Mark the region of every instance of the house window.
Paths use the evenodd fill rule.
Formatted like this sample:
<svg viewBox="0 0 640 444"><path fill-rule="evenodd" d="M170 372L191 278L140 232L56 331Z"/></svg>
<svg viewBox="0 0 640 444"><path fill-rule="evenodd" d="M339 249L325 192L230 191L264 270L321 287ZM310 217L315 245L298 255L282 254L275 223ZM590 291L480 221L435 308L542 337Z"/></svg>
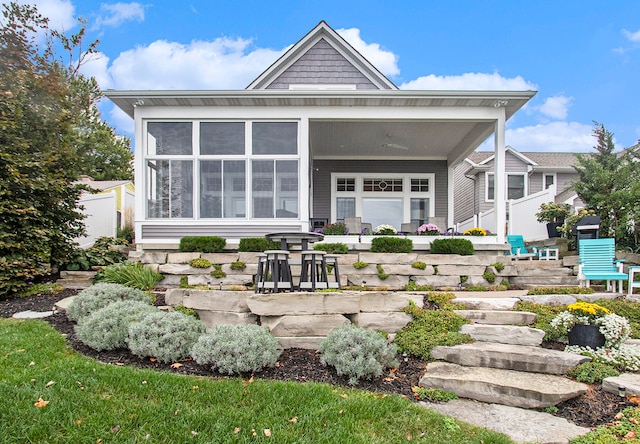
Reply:
<svg viewBox="0 0 640 444"><path fill-rule="evenodd" d="M547 189L551 187L555 182L555 175L551 174L545 174L543 177L544 182L543 185L544 189Z"/></svg>
<svg viewBox="0 0 640 444"><path fill-rule="evenodd" d="M405 176L394 174L377 174L373 176L369 174L335 173L332 176L332 220L343 221L345 217L361 217L363 222L370 223L374 226L381 224L390 224L401 230L401 224L407 222L419 222L424 223L430 215L434 215L434 174L413 174Z"/></svg>
<svg viewBox="0 0 640 444"><path fill-rule="evenodd" d="M520 199L526 195L526 186L525 174L506 174L506 199ZM485 201L493 201L495 197L495 188L494 173L486 173L486 192Z"/></svg>
<svg viewBox="0 0 640 444"><path fill-rule="evenodd" d="M175 122L147 121L145 143L145 192L147 207L147 217L151 219L186 218L206 219L269 218L299 218L299 175L298 122L209 121Z"/></svg>

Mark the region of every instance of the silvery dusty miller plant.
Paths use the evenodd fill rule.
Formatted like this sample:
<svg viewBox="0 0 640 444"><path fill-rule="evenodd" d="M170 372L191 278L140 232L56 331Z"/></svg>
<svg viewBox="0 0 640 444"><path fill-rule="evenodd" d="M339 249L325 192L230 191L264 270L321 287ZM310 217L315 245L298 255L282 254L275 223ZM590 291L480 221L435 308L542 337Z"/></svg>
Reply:
<svg viewBox="0 0 640 444"><path fill-rule="evenodd" d="M113 283L97 283L83 290L73 299L66 312L68 318L76 322L83 318L113 302L125 300L132 300L144 302L151 304L151 298L142 291L124 285Z"/></svg>
<svg viewBox="0 0 640 444"><path fill-rule="evenodd" d="M266 367L273 367L281 353L278 349L277 339L271 334L267 328L256 325L218 325L211 328L209 332L201 336L191 350L191 355L197 363L212 366L212 370L216 369L221 373L229 374L259 371Z"/></svg>

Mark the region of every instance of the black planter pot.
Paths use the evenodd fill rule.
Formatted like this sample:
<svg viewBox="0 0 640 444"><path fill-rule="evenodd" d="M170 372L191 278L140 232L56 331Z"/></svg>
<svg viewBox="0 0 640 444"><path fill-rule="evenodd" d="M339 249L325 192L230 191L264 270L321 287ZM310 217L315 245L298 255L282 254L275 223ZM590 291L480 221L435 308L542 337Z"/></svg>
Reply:
<svg viewBox="0 0 640 444"><path fill-rule="evenodd" d="M605 336L599 331L600 325L586 325L576 324L568 333L568 337L569 345L588 346L595 350L605 344Z"/></svg>
<svg viewBox="0 0 640 444"><path fill-rule="evenodd" d="M550 238L554 238L561 237L561 233L557 230L559 227L563 225L563 223L559 223L553 222L555 223L547 223L546 228L547 226L548 237Z"/></svg>

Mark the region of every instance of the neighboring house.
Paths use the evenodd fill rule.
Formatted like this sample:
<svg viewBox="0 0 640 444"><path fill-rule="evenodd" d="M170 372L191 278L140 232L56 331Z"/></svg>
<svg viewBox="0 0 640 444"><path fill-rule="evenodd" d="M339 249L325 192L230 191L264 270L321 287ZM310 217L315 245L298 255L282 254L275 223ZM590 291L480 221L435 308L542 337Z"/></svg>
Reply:
<svg viewBox="0 0 640 444"><path fill-rule="evenodd" d="M78 204L83 207L83 213L87 216L84 220L87 235L77 239L81 247L90 247L97 238L102 236L115 237L119 228L134 227L135 189L134 185L130 180L114 181L96 181L88 176L82 176L78 183L86 185L92 189L93 193L84 192Z"/></svg>
<svg viewBox="0 0 640 444"><path fill-rule="evenodd" d="M575 153L531 152L520 152L507 145L505 161L505 200L518 200L548 189L554 190L548 201L567 203L573 206L582 206L570 184L579 178L574 166L577 162ZM494 162L495 156L493 152L472 152L460 165L454 169L454 222L459 223L494 208L495 184ZM530 216L535 223L535 211Z"/></svg>
<svg viewBox="0 0 640 444"><path fill-rule="evenodd" d="M400 228L400 223L422 223L432 217L446 218L449 226L454 216L453 168L467 157L493 133L499 170L503 167L505 122L534 96L536 91L418 91L400 90L323 21L314 28L244 90L224 91L106 91L105 95L135 120L136 241L140 249L175 247L185 235L219 235L231 240L278 231L309 231L315 224L338 221L348 217L360 217L374 226L385 222ZM496 214L504 214L504 199L495 199ZM501 178L496 181L497 195L501 196ZM503 233L490 240L503 244Z"/></svg>

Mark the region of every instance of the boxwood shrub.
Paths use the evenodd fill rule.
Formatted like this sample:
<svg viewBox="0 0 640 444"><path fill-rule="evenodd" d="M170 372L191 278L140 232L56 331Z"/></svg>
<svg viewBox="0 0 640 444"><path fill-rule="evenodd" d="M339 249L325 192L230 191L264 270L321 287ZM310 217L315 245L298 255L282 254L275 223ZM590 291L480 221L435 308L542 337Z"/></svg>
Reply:
<svg viewBox="0 0 640 444"><path fill-rule="evenodd" d="M215 253L223 252L224 248L226 244L226 240L223 238L215 236L188 236L181 238L179 248L180 252L192 252Z"/></svg>
<svg viewBox="0 0 640 444"><path fill-rule="evenodd" d="M327 252L329 254L348 254L348 248L347 244L343 243L320 243L315 245L314 246L314 250L323 251Z"/></svg>
<svg viewBox="0 0 640 444"><path fill-rule="evenodd" d="M372 240L370 252L389 253L410 253L413 249L413 243L411 239L396 237L385 236L381 237L376 237Z"/></svg>
<svg viewBox="0 0 640 444"><path fill-rule="evenodd" d="M473 244L469 239L455 238L450 238L446 239L434 239L430 247L430 254L448 254L471 255L475 254Z"/></svg>
<svg viewBox="0 0 640 444"><path fill-rule="evenodd" d="M280 249L280 242L271 241L263 237L261 238L240 238L238 250L241 252L262 252L266 250L276 250Z"/></svg>

